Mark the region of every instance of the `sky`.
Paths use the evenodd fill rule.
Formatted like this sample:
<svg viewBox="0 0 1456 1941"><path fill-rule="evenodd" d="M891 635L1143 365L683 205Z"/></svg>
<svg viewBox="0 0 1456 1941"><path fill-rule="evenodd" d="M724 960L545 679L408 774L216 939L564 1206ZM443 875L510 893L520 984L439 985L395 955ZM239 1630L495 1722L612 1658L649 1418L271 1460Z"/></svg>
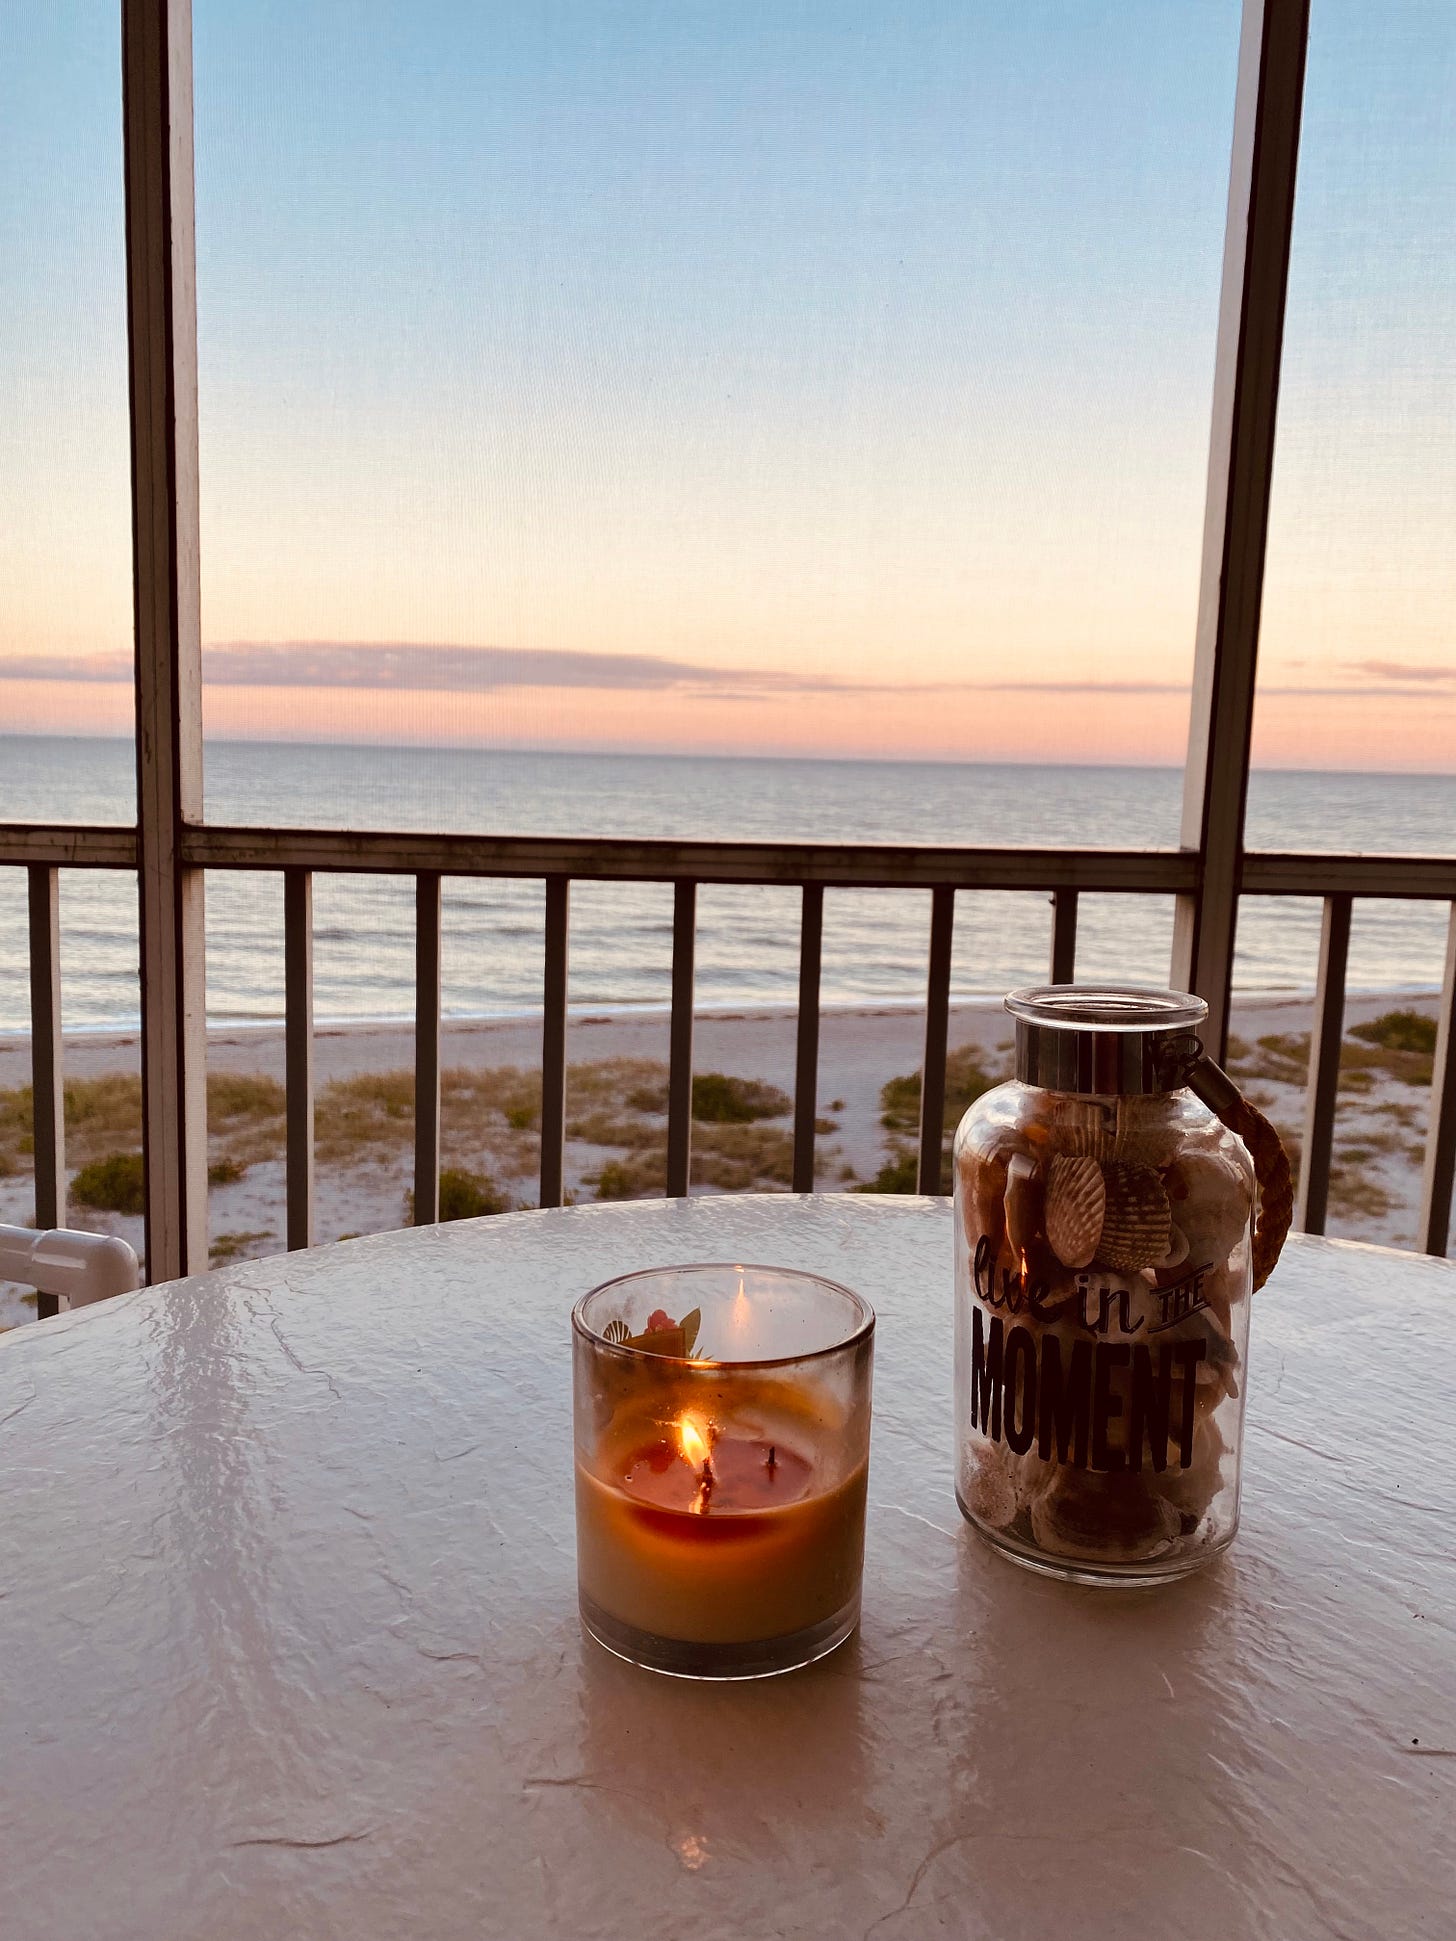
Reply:
<svg viewBox="0 0 1456 1941"><path fill-rule="evenodd" d="M195 0L204 715L209 735L973 759L1181 762L1186 739L1239 14L1235 0L880 0L516 0L487 4ZM1277 766L1456 767L1456 349L1456 12L1442 0L1315 0L1261 652L1255 759ZM0 724L35 731L128 732L131 615L117 19L115 0L0 1L0 252L14 296L0 312L0 368L13 404L0 446Z"/></svg>

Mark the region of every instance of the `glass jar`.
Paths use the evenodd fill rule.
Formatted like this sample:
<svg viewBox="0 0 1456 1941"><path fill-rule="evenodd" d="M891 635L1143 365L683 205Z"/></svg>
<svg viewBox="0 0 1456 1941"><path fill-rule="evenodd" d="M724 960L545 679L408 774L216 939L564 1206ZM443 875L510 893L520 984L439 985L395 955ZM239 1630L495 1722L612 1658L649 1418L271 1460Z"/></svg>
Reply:
<svg viewBox="0 0 1456 1941"><path fill-rule="evenodd" d="M964 1515L990 1543L1017 1561L1060 1577L1088 1583L1148 1583L1185 1574L1226 1548L1237 1530L1255 1171L1246 1145L1186 1085L1203 1052L1195 1031L1208 1007L1191 995L1126 987L1052 986L1015 992L1005 1001L1016 1022L1016 1077L982 1095L965 1115L955 1138L957 1499Z"/></svg>

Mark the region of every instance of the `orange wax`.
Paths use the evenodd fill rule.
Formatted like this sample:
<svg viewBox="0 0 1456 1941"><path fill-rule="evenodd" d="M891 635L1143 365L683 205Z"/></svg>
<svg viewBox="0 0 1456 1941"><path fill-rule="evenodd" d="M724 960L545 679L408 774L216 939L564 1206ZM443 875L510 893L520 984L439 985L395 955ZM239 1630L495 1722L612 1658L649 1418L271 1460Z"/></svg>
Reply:
<svg viewBox="0 0 1456 1941"><path fill-rule="evenodd" d="M673 1421L647 1420L635 1412L605 1429L592 1462L578 1460L576 1484L579 1571L582 1588L606 1613L643 1631L686 1642L735 1643L785 1636L833 1617L848 1605L858 1589L862 1559L867 1467L863 1459L845 1474L833 1444L816 1456L813 1418L781 1406L754 1409L752 1422L705 1424L703 1441L686 1454Z"/></svg>

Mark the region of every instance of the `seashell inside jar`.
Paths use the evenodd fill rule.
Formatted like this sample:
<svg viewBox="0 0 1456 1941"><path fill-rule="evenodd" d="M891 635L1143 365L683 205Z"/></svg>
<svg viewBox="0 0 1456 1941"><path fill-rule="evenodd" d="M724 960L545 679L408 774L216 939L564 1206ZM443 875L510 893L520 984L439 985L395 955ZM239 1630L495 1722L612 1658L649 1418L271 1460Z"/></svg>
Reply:
<svg viewBox="0 0 1456 1941"><path fill-rule="evenodd" d="M1006 1000L1017 1023L1017 1076L973 1103L955 1138L957 1496L963 1513L987 1540L1015 1560L1059 1576L1095 1583L1151 1583L1184 1574L1218 1556L1236 1534L1256 1180L1246 1146L1183 1081L1201 1049L1193 1034L1206 1008L1187 994L1104 987L1048 987Z"/></svg>

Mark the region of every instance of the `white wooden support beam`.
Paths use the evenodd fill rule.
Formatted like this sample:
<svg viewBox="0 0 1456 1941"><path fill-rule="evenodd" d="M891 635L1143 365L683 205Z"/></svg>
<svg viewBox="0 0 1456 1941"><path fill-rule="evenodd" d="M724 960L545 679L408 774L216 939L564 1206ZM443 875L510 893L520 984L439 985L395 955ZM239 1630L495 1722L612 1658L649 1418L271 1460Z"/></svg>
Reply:
<svg viewBox="0 0 1456 1941"><path fill-rule="evenodd" d="M1177 901L1171 982L1201 995L1210 1007L1204 1039L1218 1058L1225 1053L1242 851L1280 367L1310 0L1244 0L1216 360L1200 593L1181 840L1200 857L1199 885Z"/></svg>
<svg viewBox="0 0 1456 1941"><path fill-rule="evenodd" d="M183 861L182 830L203 817L202 773L196 332L190 0L122 0L122 62L132 477L146 1246L148 1278L155 1283L208 1267L207 1221L203 874Z"/></svg>
<svg viewBox="0 0 1456 1941"><path fill-rule="evenodd" d="M59 871L50 865L32 864L28 870L29 930L35 1226L43 1231L65 1226L67 1181L66 1177L59 935ZM43 1288L38 1295L38 1316L43 1319L57 1312L57 1295Z"/></svg>

